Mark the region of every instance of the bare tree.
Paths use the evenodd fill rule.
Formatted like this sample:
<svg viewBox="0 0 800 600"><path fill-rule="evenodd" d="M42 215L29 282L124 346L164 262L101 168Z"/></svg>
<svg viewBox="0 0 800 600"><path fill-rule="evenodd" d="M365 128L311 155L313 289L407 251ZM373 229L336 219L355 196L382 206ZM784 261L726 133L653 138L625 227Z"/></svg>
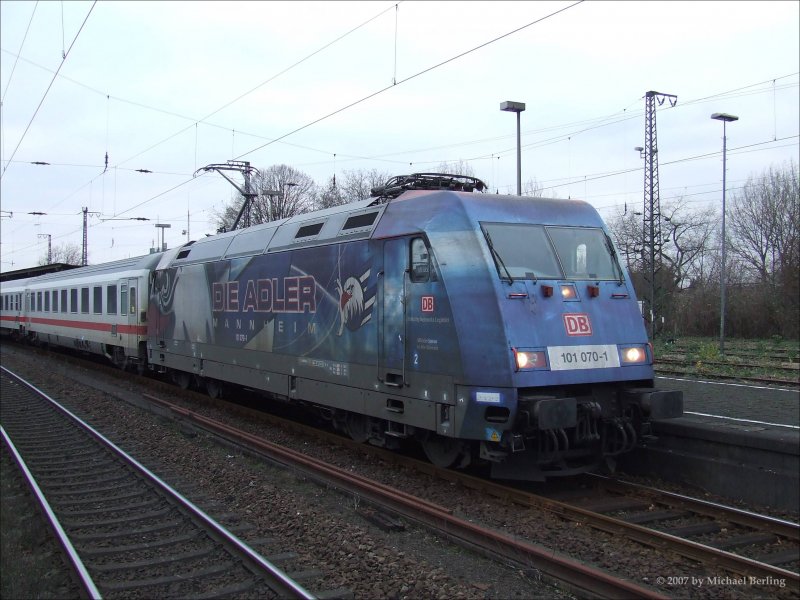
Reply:
<svg viewBox="0 0 800 600"><path fill-rule="evenodd" d="M661 267L655 275L655 289L659 310L667 330L676 333L691 326L691 320L696 317L691 308L694 301L695 289L689 289L700 284L704 290L709 270L709 255L714 258L714 230L717 219L714 210L693 211L682 197L662 205L661 244L658 249ZM637 295L642 298L649 280L643 270L643 225L641 213L631 211L620 211L607 222L612 237L631 276Z"/></svg>
<svg viewBox="0 0 800 600"><path fill-rule="evenodd" d="M462 159L458 161L446 162L440 163L436 172L440 173L458 175L462 175L471 177L475 177L474 171L469 163L465 163Z"/></svg>
<svg viewBox="0 0 800 600"><path fill-rule="evenodd" d="M522 184L522 193L524 196L541 198L543 197L552 198L557 198L558 196L556 192L549 192L545 195L545 187L535 178L530 178Z"/></svg>
<svg viewBox="0 0 800 600"><path fill-rule="evenodd" d="M750 177L740 192L734 196L733 207L729 215L732 250L751 271L754 278L763 283L775 284L786 267L797 266L797 252L800 229L800 220L798 216L798 197L799 191L797 166L792 162L781 171L771 167L759 178Z"/></svg>
<svg viewBox="0 0 800 600"><path fill-rule="evenodd" d="M620 252L629 271L636 272L641 271L642 241L642 226L641 219L636 216L633 211L628 211L626 206L626 211L619 211L606 222L612 238Z"/></svg>
<svg viewBox="0 0 800 600"><path fill-rule="evenodd" d="M693 281L702 277L704 268L703 260L711 248L717 219L716 211L712 208L692 212L684 198L678 198L662 205L662 259L672 276L672 286L677 289L684 289Z"/></svg>
<svg viewBox="0 0 800 600"><path fill-rule="evenodd" d="M64 243L52 247L51 251L52 257L52 264L61 263L73 265L80 265L82 261L82 247L75 243ZM39 258L38 265L48 265L47 254Z"/></svg>
<svg viewBox="0 0 800 600"><path fill-rule="evenodd" d="M372 169L368 171L362 170L345 170L337 183L333 178L328 180L328 184L320 193L316 203L317 208L326 208L365 199L371 197L371 190L384 184L391 178L389 174Z"/></svg>
<svg viewBox="0 0 800 600"><path fill-rule="evenodd" d="M771 167L759 177L750 177L741 191L734 196L732 209L728 214L730 225L729 247L733 255L741 262L747 282L759 284L748 291L750 296L760 295L760 299L751 297L751 303L759 305L758 313L740 316L743 325L752 324L753 320L768 317L767 334L797 337L799 328L798 275L800 268L800 188L797 165L793 161L779 169Z"/></svg>

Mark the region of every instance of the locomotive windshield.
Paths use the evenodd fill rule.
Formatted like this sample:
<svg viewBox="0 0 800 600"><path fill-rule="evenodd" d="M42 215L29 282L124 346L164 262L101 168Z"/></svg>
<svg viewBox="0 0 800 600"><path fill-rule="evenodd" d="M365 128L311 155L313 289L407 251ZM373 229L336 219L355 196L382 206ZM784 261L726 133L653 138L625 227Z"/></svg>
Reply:
<svg viewBox="0 0 800 600"><path fill-rule="evenodd" d="M610 240L601 228L562 227L522 224L484 223L482 227L500 275L503 279L573 279L618 280L622 277Z"/></svg>

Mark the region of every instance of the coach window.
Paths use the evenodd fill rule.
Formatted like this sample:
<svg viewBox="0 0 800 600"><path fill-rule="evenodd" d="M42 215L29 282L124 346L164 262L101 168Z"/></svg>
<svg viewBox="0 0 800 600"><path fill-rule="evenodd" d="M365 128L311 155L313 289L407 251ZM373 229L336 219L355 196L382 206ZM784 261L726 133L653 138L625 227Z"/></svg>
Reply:
<svg viewBox="0 0 800 600"><path fill-rule="evenodd" d="M42 308L42 293L40 292L36 292L36 302L35 309L33 309L37 312L41 312Z"/></svg>
<svg viewBox="0 0 800 600"><path fill-rule="evenodd" d="M117 287L118 286L114 285L107 286L106 302L107 314L114 315L117 313Z"/></svg>
<svg viewBox="0 0 800 600"><path fill-rule="evenodd" d="M102 314L102 286L94 286L93 289L93 310L94 314Z"/></svg>
<svg viewBox="0 0 800 600"><path fill-rule="evenodd" d="M78 292L77 288L71 288L70 291L70 312L74 313L78 313Z"/></svg>
<svg viewBox="0 0 800 600"><path fill-rule="evenodd" d="M429 250L425 242L422 238L413 238L410 246L411 260L410 262L411 266L410 278L412 282L425 282L432 281L436 279Z"/></svg>
<svg viewBox="0 0 800 600"><path fill-rule="evenodd" d="M53 313L58 312L58 290L52 290L52 309Z"/></svg>
<svg viewBox="0 0 800 600"><path fill-rule="evenodd" d="M127 309L128 295L127 288L127 284L122 284L120 294L120 314L125 316Z"/></svg>
<svg viewBox="0 0 800 600"><path fill-rule="evenodd" d="M50 291L45 291L44 293L43 291L44 299L44 311L49 313L50 309Z"/></svg>
<svg viewBox="0 0 800 600"><path fill-rule="evenodd" d="M86 314L90 313L89 306L89 287L85 287L81 288L80 307L80 312Z"/></svg>
<svg viewBox="0 0 800 600"><path fill-rule="evenodd" d="M60 291L61 295L61 312L63 313L67 313L68 311L68 290L64 289Z"/></svg>
<svg viewBox="0 0 800 600"><path fill-rule="evenodd" d="M129 292L129 302L130 300L129 309L129 315L136 315L136 305L137 307L136 298L136 287L130 287Z"/></svg>

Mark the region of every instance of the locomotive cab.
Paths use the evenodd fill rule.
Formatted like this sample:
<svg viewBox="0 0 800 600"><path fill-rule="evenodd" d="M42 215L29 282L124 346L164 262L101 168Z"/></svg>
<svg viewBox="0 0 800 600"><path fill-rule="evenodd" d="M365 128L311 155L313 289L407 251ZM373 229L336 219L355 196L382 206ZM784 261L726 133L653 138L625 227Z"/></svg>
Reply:
<svg viewBox="0 0 800 600"><path fill-rule="evenodd" d="M682 392L654 388L653 357L630 278L620 265L613 244L596 210L584 202L448 191L422 193L420 182L393 200L378 234L389 236L400 232L394 228L424 214L426 239L433 263L421 267L409 266L410 275L430 269L442 284L440 294L432 290L427 300L416 295L412 284L406 296L409 357L419 370L451 374L456 385L452 403L438 400L436 432L427 434L422 444L433 462L448 466L467 463L470 455L491 463L493 477L533 480L588 471L635 447L649 431L650 421L682 415ZM420 341L437 340L433 353ZM415 387L413 369L407 384ZM441 350L446 344L455 347L448 353Z"/></svg>

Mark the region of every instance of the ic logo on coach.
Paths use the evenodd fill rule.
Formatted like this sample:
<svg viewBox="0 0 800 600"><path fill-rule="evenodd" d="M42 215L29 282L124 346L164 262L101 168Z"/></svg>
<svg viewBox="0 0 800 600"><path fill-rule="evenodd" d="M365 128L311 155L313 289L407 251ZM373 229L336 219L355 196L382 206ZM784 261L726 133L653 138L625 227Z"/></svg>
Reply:
<svg viewBox="0 0 800 600"><path fill-rule="evenodd" d="M582 313L571 313L569 314L564 314L563 319L567 335L572 336L592 336L592 328L588 314Z"/></svg>

